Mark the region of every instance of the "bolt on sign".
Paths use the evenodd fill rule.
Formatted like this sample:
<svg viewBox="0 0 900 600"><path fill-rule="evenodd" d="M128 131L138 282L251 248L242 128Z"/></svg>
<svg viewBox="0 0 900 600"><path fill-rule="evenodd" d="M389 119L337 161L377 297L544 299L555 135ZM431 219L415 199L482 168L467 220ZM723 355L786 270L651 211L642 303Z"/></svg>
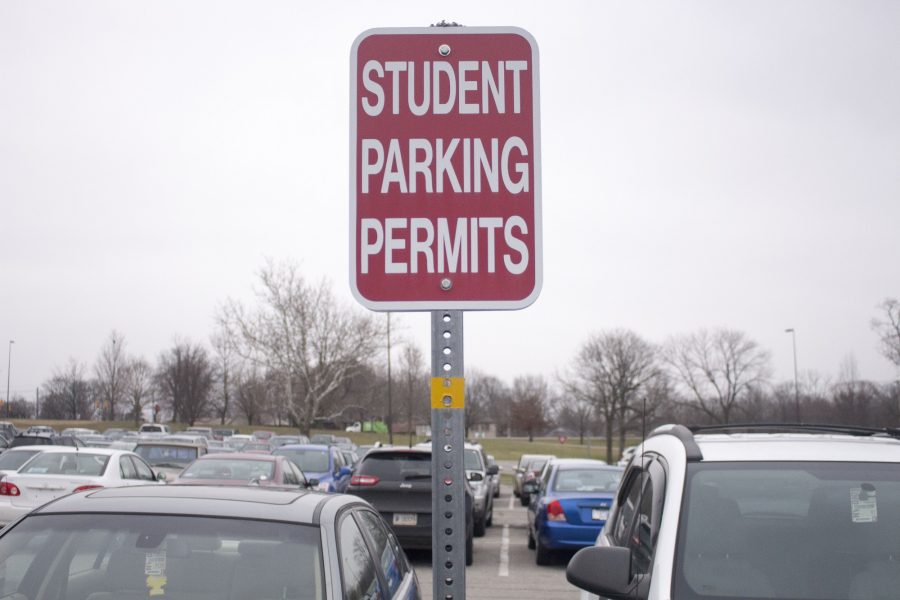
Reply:
<svg viewBox="0 0 900 600"><path fill-rule="evenodd" d="M353 45L351 64L350 239L351 287L357 299L369 309L396 311L452 309L465 310L521 309L535 301L541 289L541 253L539 95L538 49L531 35L518 28L439 27L429 28L373 29L361 34Z"/></svg>

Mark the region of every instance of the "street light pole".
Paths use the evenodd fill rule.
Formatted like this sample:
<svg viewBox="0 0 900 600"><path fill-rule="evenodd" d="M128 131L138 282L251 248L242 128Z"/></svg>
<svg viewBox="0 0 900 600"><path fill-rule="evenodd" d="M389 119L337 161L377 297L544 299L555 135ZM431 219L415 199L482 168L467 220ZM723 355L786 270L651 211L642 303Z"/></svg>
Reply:
<svg viewBox="0 0 900 600"><path fill-rule="evenodd" d="M798 381L797 360L796 335L795 328L785 329L785 333L789 333L792 335L793 357L794 379L794 389L795 403L796 419L799 424L801 421L801 415L799 397L799 388Z"/></svg>
<svg viewBox="0 0 900 600"><path fill-rule="evenodd" d="M8 358L7 379L6 402L6 414L7 420L10 416L10 379L11 357L11 348L14 343L14 340L9 340L8 347Z"/></svg>

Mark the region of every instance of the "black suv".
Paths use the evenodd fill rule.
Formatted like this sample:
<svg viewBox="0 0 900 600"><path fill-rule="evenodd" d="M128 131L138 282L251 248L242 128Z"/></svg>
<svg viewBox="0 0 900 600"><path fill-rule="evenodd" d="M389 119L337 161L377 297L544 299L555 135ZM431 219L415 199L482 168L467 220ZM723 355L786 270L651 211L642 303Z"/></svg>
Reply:
<svg viewBox="0 0 900 600"><path fill-rule="evenodd" d="M355 469L346 492L367 500L391 526L403 549L432 549L432 457L430 448L373 448L360 461ZM473 509L474 503L472 491L467 482L466 489L466 565L470 566L473 561L473 548L474 526Z"/></svg>

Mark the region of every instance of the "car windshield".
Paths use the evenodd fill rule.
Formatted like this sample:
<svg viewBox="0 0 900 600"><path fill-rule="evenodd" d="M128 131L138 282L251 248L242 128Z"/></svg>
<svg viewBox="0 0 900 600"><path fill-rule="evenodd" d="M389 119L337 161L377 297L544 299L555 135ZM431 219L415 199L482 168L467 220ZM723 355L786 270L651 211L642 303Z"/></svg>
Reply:
<svg viewBox="0 0 900 600"><path fill-rule="evenodd" d="M134 451L152 465L155 466L167 464L171 464L184 466L195 460L198 456L198 449L195 447L187 447L171 445L158 445L140 444L135 447Z"/></svg>
<svg viewBox="0 0 900 600"><path fill-rule="evenodd" d="M887 596L896 597L896 557L900 557L900 465L885 463L765 463L711 463L689 464L677 549L675 582L672 596L682 600L716 598L778 598L834 600L881 598L891 588Z"/></svg>
<svg viewBox="0 0 900 600"><path fill-rule="evenodd" d="M17 470L29 459L40 452L39 450L19 450L17 451L7 451L0 455L0 469L5 470Z"/></svg>
<svg viewBox="0 0 900 600"><path fill-rule="evenodd" d="M286 449L282 448L275 451L273 454L287 456L302 472L327 472L329 469L329 453L327 450L311 449Z"/></svg>
<svg viewBox="0 0 900 600"><path fill-rule="evenodd" d="M467 470L484 470L484 465L483 467L480 451L473 449L466 449L464 452L464 468Z"/></svg>
<svg viewBox="0 0 900 600"><path fill-rule="evenodd" d="M363 460L359 468L359 474L377 476L380 480L395 481L407 481L415 479L431 479L431 455L427 453L405 452L378 452L368 454Z"/></svg>
<svg viewBox="0 0 900 600"><path fill-rule="evenodd" d="M106 455L93 454L82 452L48 452L36 457L19 471L23 474L46 475L64 475L99 476L103 474L110 457Z"/></svg>
<svg viewBox="0 0 900 600"><path fill-rule="evenodd" d="M67 514L31 516L0 539L0 568L3 597L39 600L62 597L59 590L78 590L79 597L118 598L158 597L173 600L228 598L234 600L252 600L260 598L300 598L318 600L325 598L318 527L294 524L234 519L159 515Z"/></svg>
<svg viewBox="0 0 900 600"><path fill-rule="evenodd" d="M274 478L274 462L270 461L217 458L196 461L188 467L179 475L179 479L219 479L249 481L253 479L264 477L270 480Z"/></svg>
<svg viewBox="0 0 900 600"><path fill-rule="evenodd" d="M558 471L552 489L557 492L616 492L621 476L621 471L598 469L569 469Z"/></svg>

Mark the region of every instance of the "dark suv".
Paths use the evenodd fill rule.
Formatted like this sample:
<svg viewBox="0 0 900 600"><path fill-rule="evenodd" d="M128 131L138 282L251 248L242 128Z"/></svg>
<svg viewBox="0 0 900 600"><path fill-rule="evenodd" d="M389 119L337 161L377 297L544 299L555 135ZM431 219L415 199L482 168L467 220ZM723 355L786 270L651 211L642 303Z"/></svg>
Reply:
<svg viewBox="0 0 900 600"><path fill-rule="evenodd" d="M431 450L424 448L373 448L361 459L353 473L347 492L365 499L377 510L392 527L401 545L406 549L430 549L432 545L432 477ZM466 566L472 565L474 528L473 508L474 502L471 488L466 484Z"/></svg>

